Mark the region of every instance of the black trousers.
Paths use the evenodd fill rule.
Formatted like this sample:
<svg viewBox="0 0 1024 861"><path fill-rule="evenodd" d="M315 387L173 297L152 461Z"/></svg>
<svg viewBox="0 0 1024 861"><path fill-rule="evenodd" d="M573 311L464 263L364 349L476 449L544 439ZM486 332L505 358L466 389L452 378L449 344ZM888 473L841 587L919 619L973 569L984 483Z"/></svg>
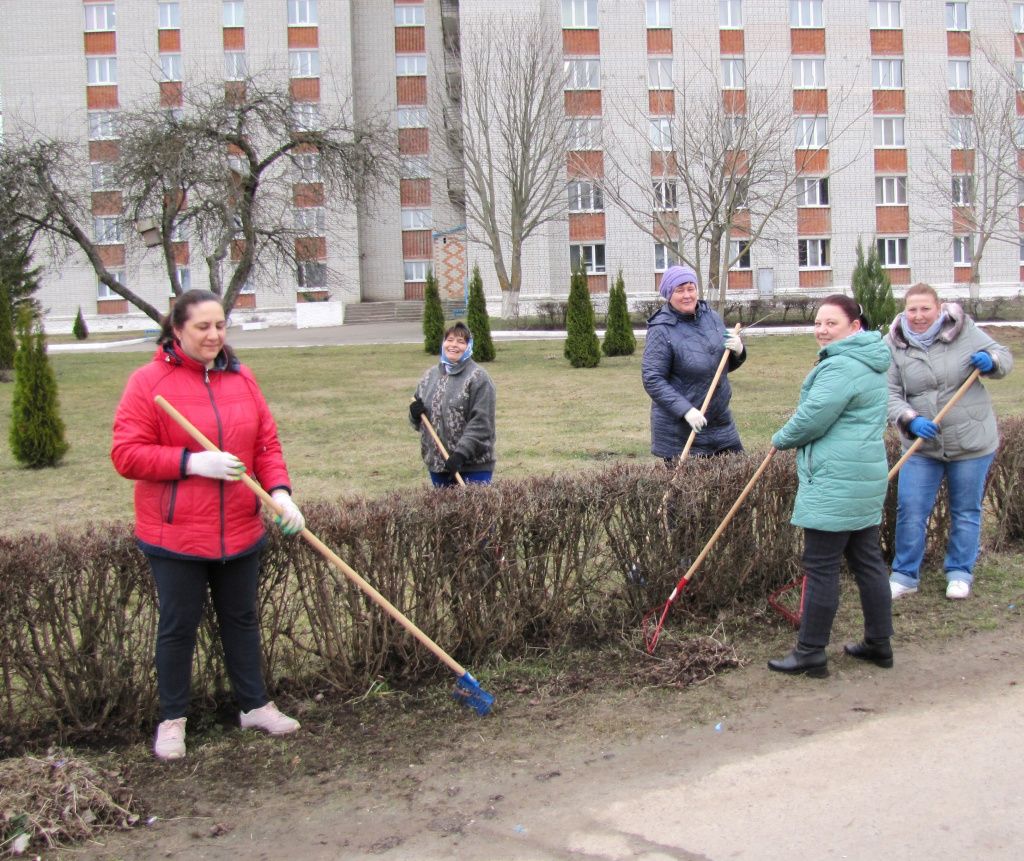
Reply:
<svg viewBox="0 0 1024 861"><path fill-rule="evenodd" d="M193 659L197 632L208 591L212 598L225 658L226 667L235 697L241 709L246 711L263 706L268 702L262 671L257 605L257 588L261 555L259 551L223 562L218 560L186 560L147 555L158 590L159 615L155 657L161 720L175 719L186 715L190 697Z"/></svg>
<svg viewBox="0 0 1024 861"><path fill-rule="evenodd" d="M891 604L888 568L881 553L878 525L861 530L838 532L804 529L803 569L806 577L803 610L799 633L799 644L811 648L822 648L829 644L832 625L839 605L841 560L845 556L858 588L864 619L864 632L867 639L885 639L892 635Z"/></svg>

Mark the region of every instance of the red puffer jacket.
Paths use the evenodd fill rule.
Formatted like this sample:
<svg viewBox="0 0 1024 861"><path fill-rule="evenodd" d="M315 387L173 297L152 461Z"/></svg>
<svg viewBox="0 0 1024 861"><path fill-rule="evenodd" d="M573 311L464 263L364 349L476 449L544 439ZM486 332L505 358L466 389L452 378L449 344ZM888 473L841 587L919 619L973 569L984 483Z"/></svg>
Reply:
<svg viewBox="0 0 1024 861"><path fill-rule="evenodd" d="M273 416L251 372L235 360L222 369L223 353L211 370L168 345L157 348L154 361L132 373L116 412L111 456L118 473L135 481L136 535L145 551L161 555L207 558L232 558L255 549L265 535L257 496L244 484L185 475L186 453L203 450L153 400L160 394L221 449L236 455L268 492L281 487L291 489Z"/></svg>

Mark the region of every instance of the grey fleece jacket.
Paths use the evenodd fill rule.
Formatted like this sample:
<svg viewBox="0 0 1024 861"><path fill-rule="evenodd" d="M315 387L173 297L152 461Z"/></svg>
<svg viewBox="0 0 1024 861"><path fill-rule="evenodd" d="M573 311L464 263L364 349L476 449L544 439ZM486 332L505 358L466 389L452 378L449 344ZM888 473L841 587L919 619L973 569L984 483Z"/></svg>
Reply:
<svg viewBox="0 0 1024 861"><path fill-rule="evenodd" d="M449 454L457 452L465 456L464 472L493 470L495 465L496 422L495 417L496 394L493 382L485 370L470 359L451 373L447 372L440 362L425 373L416 388L415 395L423 401L430 421ZM439 473L444 471L444 460L425 426L421 431L421 453L428 471Z"/></svg>

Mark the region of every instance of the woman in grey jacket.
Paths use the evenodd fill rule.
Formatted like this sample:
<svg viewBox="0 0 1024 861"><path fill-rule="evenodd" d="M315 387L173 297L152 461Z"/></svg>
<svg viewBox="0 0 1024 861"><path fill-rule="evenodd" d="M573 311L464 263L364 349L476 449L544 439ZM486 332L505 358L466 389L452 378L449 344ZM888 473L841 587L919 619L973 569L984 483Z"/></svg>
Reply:
<svg viewBox="0 0 1024 861"><path fill-rule="evenodd" d="M997 425L990 398L978 379L944 418L940 427L932 420L975 368L990 379L999 379L1011 371L1013 361L1009 350L978 329L957 303L941 304L934 288L920 282L907 290L904 310L894 321L886 339L894 358L889 373L889 418L901 432L904 451L919 437L924 443L904 465L899 475L895 549L890 586L893 599L917 592L925 549L927 524L939 488L945 478L949 492L951 524L944 566L947 581L946 598L963 599L969 596L979 547L982 504L986 478L998 445Z"/></svg>
<svg viewBox="0 0 1024 861"><path fill-rule="evenodd" d="M421 454L435 488L454 485L456 472L468 483L490 483L495 465L495 388L487 372L472 360L473 338L468 327L459 321L445 331L440 356L440 362L425 373L418 384L410 409L410 421L421 433ZM421 420L424 415L428 418L448 452L447 460L442 456Z"/></svg>

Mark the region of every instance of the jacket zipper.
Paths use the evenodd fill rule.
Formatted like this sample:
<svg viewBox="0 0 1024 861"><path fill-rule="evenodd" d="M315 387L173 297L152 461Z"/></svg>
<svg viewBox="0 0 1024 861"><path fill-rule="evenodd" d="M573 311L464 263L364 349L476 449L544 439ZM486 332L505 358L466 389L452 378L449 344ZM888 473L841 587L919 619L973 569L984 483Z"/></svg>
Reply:
<svg viewBox="0 0 1024 861"><path fill-rule="evenodd" d="M217 447L223 450L223 429L221 419L210 383L208 369L204 368L204 381L217 424ZM226 557L225 522L225 493L224 482L220 481L218 487L220 502L219 508L221 557L223 561Z"/></svg>

